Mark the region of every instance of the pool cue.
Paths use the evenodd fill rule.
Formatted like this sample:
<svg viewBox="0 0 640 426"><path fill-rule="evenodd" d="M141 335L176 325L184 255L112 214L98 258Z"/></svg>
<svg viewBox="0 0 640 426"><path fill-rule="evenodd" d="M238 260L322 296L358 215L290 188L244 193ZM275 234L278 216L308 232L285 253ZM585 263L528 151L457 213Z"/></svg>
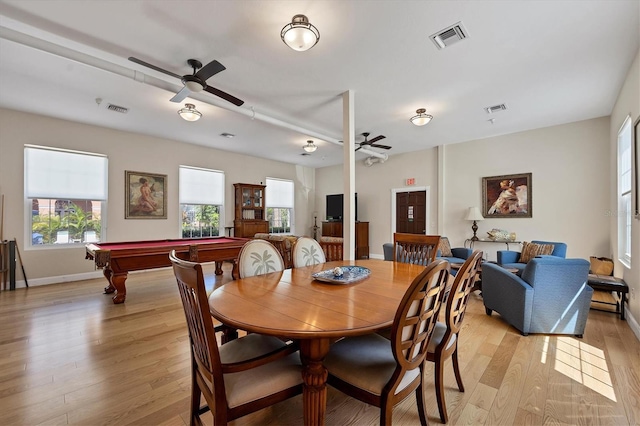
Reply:
<svg viewBox="0 0 640 426"><path fill-rule="evenodd" d="M21 268L25 282L25 284L27 288L29 287L27 278L23 262L21 256L19 248L17 242L16 238L14 238L16 252L17 252L19 263L20 261Z"/></svg>

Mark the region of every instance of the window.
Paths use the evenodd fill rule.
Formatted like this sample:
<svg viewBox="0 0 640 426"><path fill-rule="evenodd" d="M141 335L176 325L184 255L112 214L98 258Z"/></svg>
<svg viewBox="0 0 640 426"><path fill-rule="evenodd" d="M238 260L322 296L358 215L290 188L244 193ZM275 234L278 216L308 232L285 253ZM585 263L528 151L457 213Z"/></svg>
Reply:
<svg viewBox="0 0 640 426"><path fill-rule="evenodd" d="M618 134L618 212L617 216L618 238L618 259L629 267L631 260L631 229L632 213L631 190L632 186L631 149L631 118L627 117Z"/></svg>
<svg viewBox="0 0 640 426"><path fill-rule="evenodd" d="M269 223L269 233L293 233L293 227L294 187L293 181L280 179L266 178L266 197L267 219Z"/></svg>
<svg viewBox="0 0 640 426"><path fill-rule="evenodd" d="M179 167L179 200L181 212L181 222L182 238L193 238L219 236L221 224L224 223L224 173L220 171L184 166Z"/></svg>
<svg viewBox="0 0 640 426"><path fill-rule="evenodd" d="M99 154L65 150L47 147L25 145L25 195L28 220L27 240L31 240L31 246L71 244L80 244L102 240L103 219L102 210L106 209L108 161L106 156Z"/></svg>

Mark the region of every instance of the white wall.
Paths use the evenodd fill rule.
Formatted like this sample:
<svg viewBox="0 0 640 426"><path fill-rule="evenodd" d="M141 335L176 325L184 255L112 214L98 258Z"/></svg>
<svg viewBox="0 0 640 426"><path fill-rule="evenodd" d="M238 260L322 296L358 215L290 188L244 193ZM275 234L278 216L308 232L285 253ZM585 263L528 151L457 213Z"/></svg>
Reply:
<svg viewBox="0 0 640 426"><path fill-rule="evenodd" d="M264 183L267 176L293 180L296 188L296 234L311 235L312 217L311 212L315 193L313 169L174 141L56 119L4 109L0 109L0 193L5 194L4 239L17 239L29 280L37 282L37 278L54 277L58 280L65 280L71 275L94 272L93 262L84 259L85 253L84 247L62 248L29 248L25 242L25 222L23 150L25 143L106 154L109 159L109 194L106 231L108 241L129 241L180 237L180 225L178 201L178 166L186 165L225 171L225 217L223 226L233 226L234 200L233 183ZM125 170L167 174L168 219L164 220L124 220L124 184Z"/></svg>
<svg viewBox="0 0 640 426"><path fill-rule="evenodd" d="M410 190L416 187L430 187L430 218L429 233L435 233L437 229L437 148L405 154L394 155L384 163L377 163L369 167L363 164L362 158L357 161L355 170L356 178L356 191L358 195L358 221L370 222L369 237L370 257L379 258L383 257L382 245L393 240L391 232L391 205L392 189L405 188ZM316 169L316 186L317 190L315 204L320 218L325 219L326 194L343 193L343 184L342 165ZM408 187L404 184L407 178L415 178L415 185Z"/></svg>
<svg viewBox="0 0 640 426"><path fill-rule="evenodd" d="M609 135L610 141L609 150L610 166L615 172L617 161L617 142L618 132L626 117L630 115L633 122L640 117L640 51L639 51L629 71L611 114L611 123ZM629 310L632 318L636 321L634 330L640 340L640 327L637 322L640 321L640 220L632 220L632 243L631 247L632 263L629 268L618 261L617 215L612 215L609 222L611 238L611 251L615 254L616 266L615 275L623 278L630 288ZM610 202L613 212L617 212L617 188L616 173L611 173L609 182L610 188ZM636 187L635 192L640 189Z"/></svg>
<svg viewBox="0 0 640 426"><path fill-rule="evenodd" d="M567 257L587 258L591 255L610 256L609 225L610 199L608 147L609 118L605 117L452 145L443 146L445 159L444 208L443 222L445 233L456 246L472 235L471 224L464 219L469 206L482 207L482 178L509 174L532 173L532 182L529 194L532 201L533 218L491 218L479 222L478 236L484 238L493 227L516 233L519 240L525 241L538 240L559 241L568 243ZM495 259L496 250L504 250L506 246L499 244L478 244L475 248L487 251L490 259Z"/></svg>

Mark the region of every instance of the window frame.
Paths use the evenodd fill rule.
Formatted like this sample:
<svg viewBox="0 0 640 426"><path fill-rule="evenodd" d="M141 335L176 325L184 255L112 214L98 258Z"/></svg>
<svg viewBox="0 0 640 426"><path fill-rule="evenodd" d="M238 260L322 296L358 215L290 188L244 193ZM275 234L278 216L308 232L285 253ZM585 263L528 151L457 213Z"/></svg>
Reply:
<svg viewBox="0 0 640 426"><path fill-rule="evenodd" d="M218 234L215 236L225 236L225 199L226 193L225 188L226 176L224 171L213 169L183 165L179 165L179 173L178 216L179 238L187 238L183 236L184 231L183 226L183 206L213 206L218 208ZM215 173L218 177L211 180L221 179L219 189L221 193L215 197L222 203L220 204L201 203L200 200L190 198L189 203L184 203L183 194L184 196L182 185L186 183L182 180L186 177L182 175L182 170L189 170L198 173ZM188 238L206 238L210 236L193 236Z"/></svg>
<svg viewBox="0 0 640 426"><path fill-rule="evenodd" d="M627 267L630 267L631 261L632 215L633 217L632 196L632 137L631 118L628 114L618 132L616 147L616 163L617 167L616 172L616 198L618 209L616 216L616 225L618 237L617 245L618 255L618 260Z"/></svg>
<svg viewBox="0 0 640 426"><path fill-rule="evenodd" d="M106 240L108 201L108 156L100 153L81 151L56 147L25 144L23 152L24 154L23 185L24 221L24 238L26 250L54 250L72 248L76 248L90 242L98 242ZM36 150L49 151L74 155L81 155L89 157L98 157L104 159L104 164L102 180L103 187L102 196L98 197L84 198L72 194L62 195L58 193L48 195L44 194L36 195L30 198L29 189L29 171L28 150ZM40 244L33 244L33 200L42 200L71 201L100 202L99 212L100 216L100 232L96 241L84 241L84 235L81 241L77 242L56 243Z"/></svg>
<svg viewBox="0 0 640 426"><path fill-rule="evenodd" d="M269 233L273 233L279 235L295 235L295 182L291 179L266 177L265 184L266 182L266 195L265 212L267 213L266 217L269 228ZM272 217L268 214L269 208L274 209L284 209L289 210L289 231L280 233L272 232L273 228L270 218ZM280 204L273 201L274 199L273 195L269 193L269 188L274 186L273 181L290 183L291 187L291 205Z"/></svg>

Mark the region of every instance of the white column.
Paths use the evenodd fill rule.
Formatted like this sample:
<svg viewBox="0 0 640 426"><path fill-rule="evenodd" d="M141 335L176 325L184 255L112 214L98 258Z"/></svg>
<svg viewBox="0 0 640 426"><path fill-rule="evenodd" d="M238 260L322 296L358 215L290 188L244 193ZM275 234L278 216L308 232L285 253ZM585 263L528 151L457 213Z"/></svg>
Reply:
<svg viewBox="0 0 640 426"><path fill-rule="evenodd" d="M343 185L344 200L343 235L344 239L343 254L345 260L352 260L355 256L355 120L354 93L351 89L343 93L343 155Z"/></svg>

